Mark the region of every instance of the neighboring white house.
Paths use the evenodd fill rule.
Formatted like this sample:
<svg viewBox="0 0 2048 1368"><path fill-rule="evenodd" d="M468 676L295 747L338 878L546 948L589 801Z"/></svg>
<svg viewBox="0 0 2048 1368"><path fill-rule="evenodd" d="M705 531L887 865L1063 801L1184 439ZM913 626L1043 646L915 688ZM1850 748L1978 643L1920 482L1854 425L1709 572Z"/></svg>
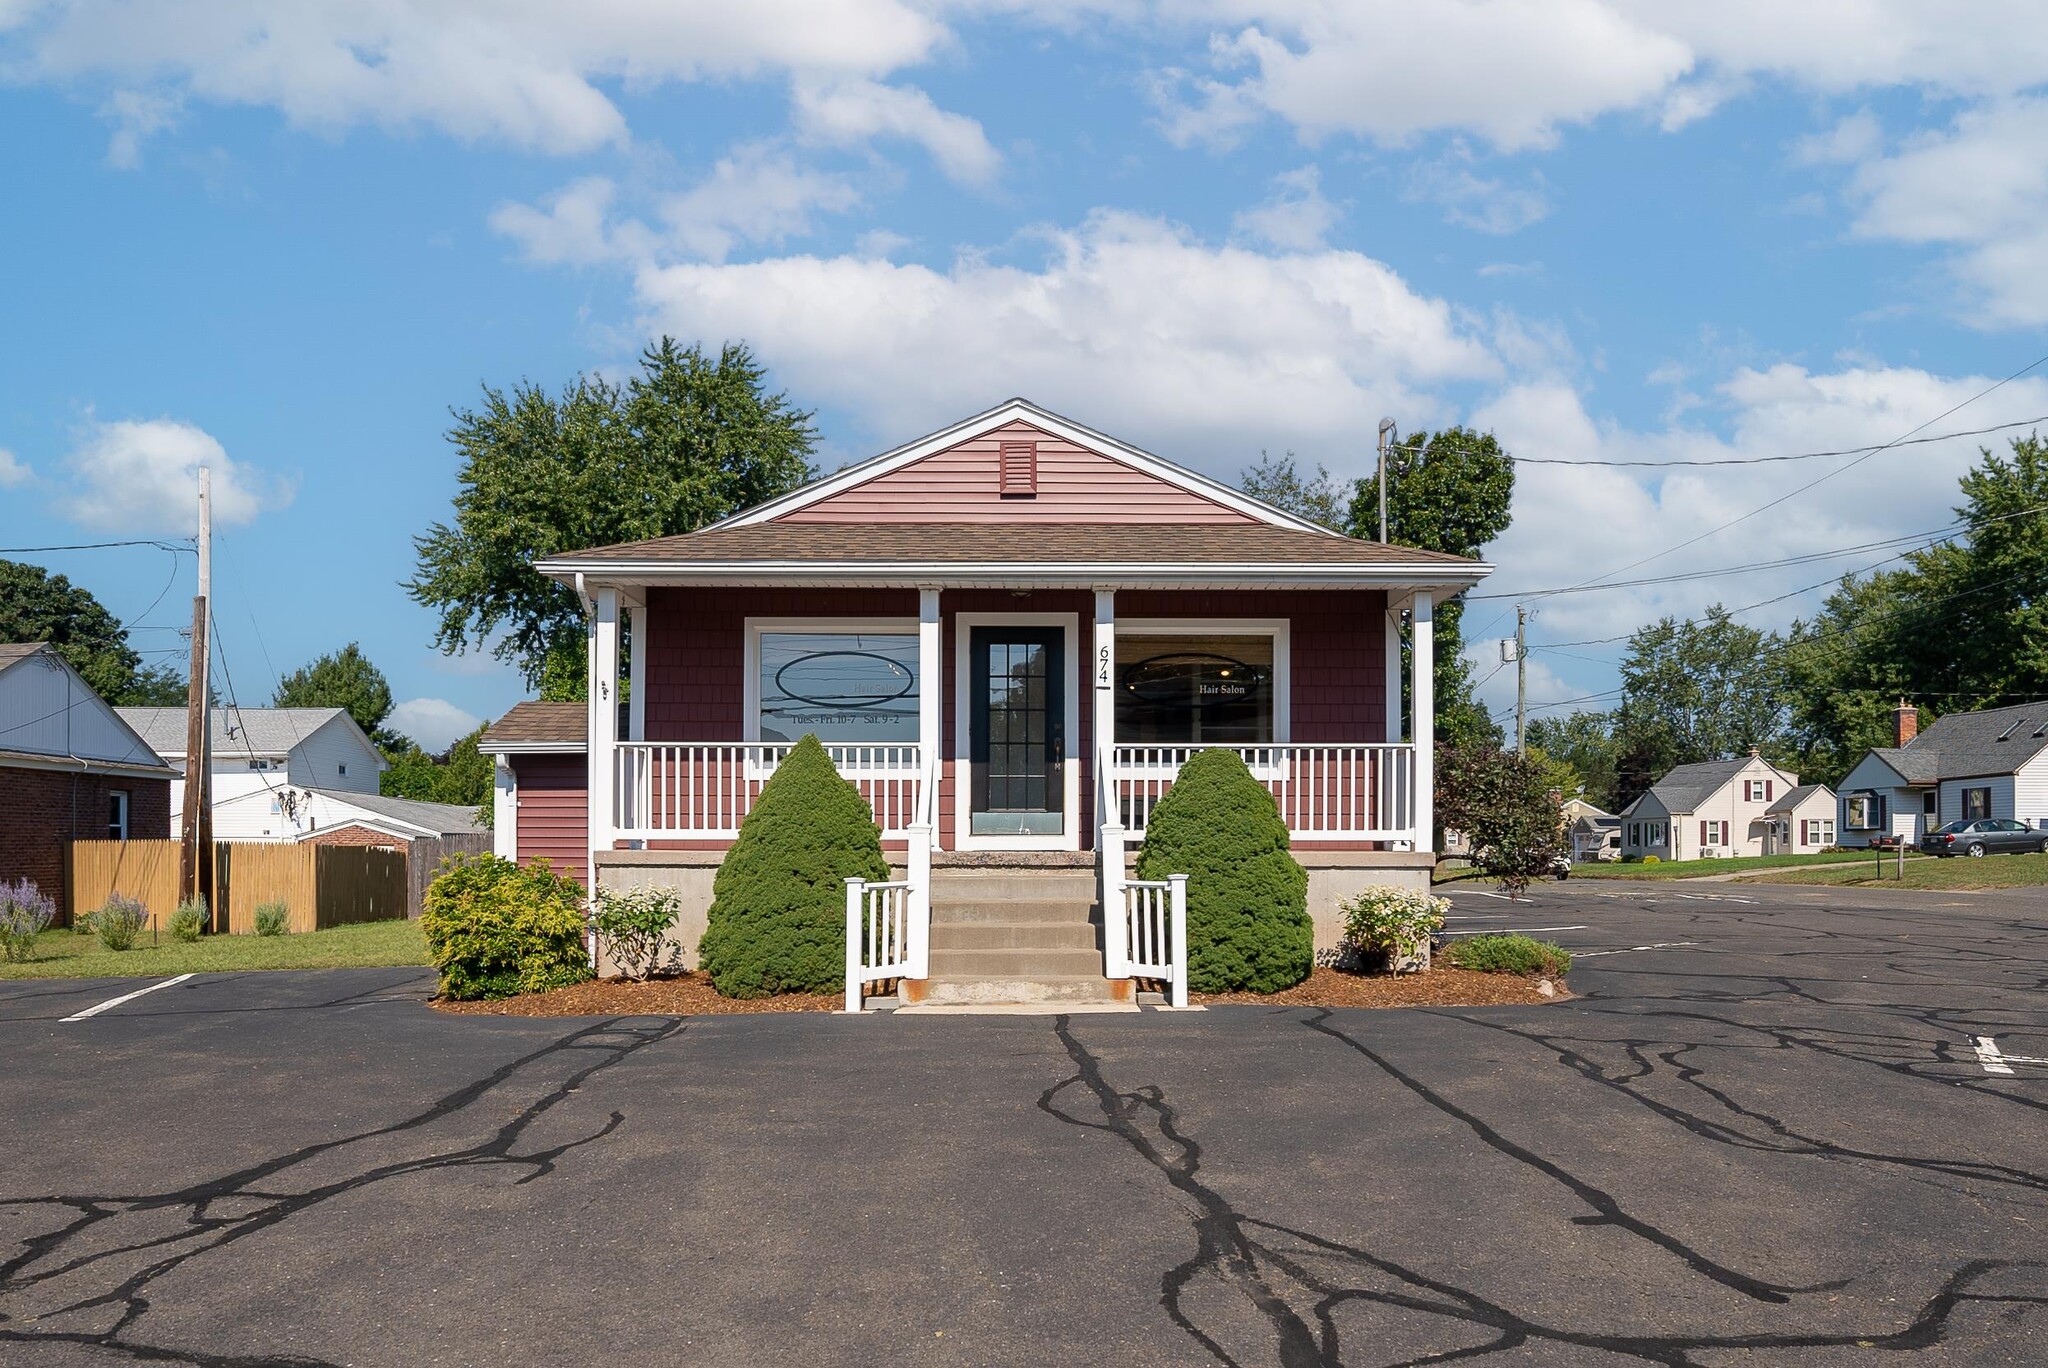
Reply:
<svg viewBox="0 0 2048 1368"><path fill-rule="evenodd" d="M1868 751L1841 783L1838 804L1839 839L1842 845L1867 846L1877 837L1898 836L1910 842L1946 822L1989 817L2015 819L2037 828L2048 828L2048 701L1945 716L1919 732L1917 709L1904 704L1895 710L1895 746Z"/></svg>
<svg viewBox="0 0 2048 1368"><path fill-rule="evenodd" d="M1623 857L1654 855L1663 860L1748 856L1819 849L1833 840L1781 845L1773 837L1782 816L1774 811L1782 800L1799 789L1798 776L1770 764L1753 747L1747 758L1680 765L1668 773L1621 813ZM1804 808L1814 808L1810 790L1800 801ZM1789 835L1795 842L1802 833L1795 823ZM1804 833L1810 838L1816 834L1809 826Z"/></svg>
<svg viewBox="0 0 2048 1368"><path fill-rule="evenodd" d="M263 834L252 839L407 848L415 840L488 831L478 820L478 808L385 796L378 794L281 786L276 789L245 793L214 805L215 831L260 829ZM232 839L245 840L253 838L240 834Z"/></svg>
<svg viewBox="0 0 2048 1368"><path fill-rule="evenodd" d="M214 838L223 841L296 840L297 829L285 817L285 790L315 790L345 794L376 795L386 761L345 710L334 708L219 708L212 710L211 771ZM184 708L130 707L115 710L166 761L182 775L171 786L172 835L180 834L187 741L186 714Z"/></svg>
<svg viewBox="0 0 2048 1368"><path fill-rule="evenodd" d="M1764 854L1787 854L1816 852L1837 844L1837 802L1835 792L1824 785L1809 784L1796 787L1787 792L1766 810Z"/></svg>
<svg viewBox="0 0 2048 1368"><path fill-rule="evenodd" d="M1579 863L1618 859L1620 855L1620 818L1579 797L1560 802L1560 810L1573 861Z"/></svg>

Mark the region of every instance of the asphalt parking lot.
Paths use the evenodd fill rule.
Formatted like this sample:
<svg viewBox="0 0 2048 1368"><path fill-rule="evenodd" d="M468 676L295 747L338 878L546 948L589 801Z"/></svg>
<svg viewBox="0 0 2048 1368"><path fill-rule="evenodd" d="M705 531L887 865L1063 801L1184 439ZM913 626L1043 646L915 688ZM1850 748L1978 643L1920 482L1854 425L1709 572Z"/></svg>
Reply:
<svg viewBox="0 0 2048 1368"><path fill-rule="evenodd" d="M1459 891L1451 931L1528 928L1575 950L1574 1000L1537 1008L1382 1011L1234 1008L1121 1016L547 1020L446 1016L421 1006L431 982L411 969L201 976L68 1022L136 981L0 983L0 1362L256 1364L1401 1364L2042 1364L2048 1346L2048 893L1932 894L1585 882L1543 886L1522 904Z"/></svg>

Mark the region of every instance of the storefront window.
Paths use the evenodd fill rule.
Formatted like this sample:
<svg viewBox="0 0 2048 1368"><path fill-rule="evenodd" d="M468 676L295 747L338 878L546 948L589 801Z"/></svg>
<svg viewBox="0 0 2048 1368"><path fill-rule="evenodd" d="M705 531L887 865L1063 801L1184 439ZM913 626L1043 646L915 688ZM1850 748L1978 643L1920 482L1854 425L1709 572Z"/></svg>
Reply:
<svg viewBox="0 0 2048 1368"><path fill-rule="evenodd" d="M1258 744L1275 740L1275 640L1269 635L1118 634L1115 661L1115 726L1117 743L1141 745Z"/></svg>
<svg viewBox="0 0 2048 1368"><path fill-rule="evenodd" d="M915 632L890 633L764 632L759 636L759 738L765 741L794 741L809 733L828 743L915 743L919 736L919 643Z"/></svg>

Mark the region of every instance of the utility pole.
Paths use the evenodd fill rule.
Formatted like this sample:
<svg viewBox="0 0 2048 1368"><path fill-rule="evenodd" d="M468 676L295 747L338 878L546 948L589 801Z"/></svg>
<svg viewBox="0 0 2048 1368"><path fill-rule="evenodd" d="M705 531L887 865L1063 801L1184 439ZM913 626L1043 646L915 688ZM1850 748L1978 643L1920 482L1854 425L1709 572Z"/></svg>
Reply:
<svg viewBox="0 0 2048 1368"><path fill-rule="evenodd" d="M185 779L181 817L180 896L186 898L208 897L216 928L221 925L218 909L211 908L212 878L212 848L210 822L210 713L208 691L208 627L211 567L210 544L210 468L199 467L198 564L197 592L194 599L188 686Z"/></svg>
<svg viewBox="0 0 2048 1368"><path fill-rule="evenodd" d="M1378 542L1383 545L1388 544L1387 483L1387 456L1390 437L1394 435L1396 426L1392 417L1383 417L1378 429Z"/></svg>
<svg viewBox="0 0 2048 1368"><path fill-rule="evenodd" d="M1517 604L1516 639L1517 691L1516 714L1516 751L1518 755L1526 752L1524 735L1526 711L1526 606Z"/></svg>

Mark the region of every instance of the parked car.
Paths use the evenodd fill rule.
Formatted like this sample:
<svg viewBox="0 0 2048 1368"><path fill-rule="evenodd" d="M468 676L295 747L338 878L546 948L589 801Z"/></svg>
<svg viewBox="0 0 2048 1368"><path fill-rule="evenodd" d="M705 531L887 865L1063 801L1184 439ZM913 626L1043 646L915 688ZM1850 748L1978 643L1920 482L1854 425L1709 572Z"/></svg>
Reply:
<svg viewBox="0 0 2048 1368"><path fill-rule="evenodd" d="M2048 834L2034 829L2017 820L1992 818L1948 823L1922 838L1920 848L1923 853L1944 857L1960 855L1979 857L1994 853L2048 852Z"/></svg>

